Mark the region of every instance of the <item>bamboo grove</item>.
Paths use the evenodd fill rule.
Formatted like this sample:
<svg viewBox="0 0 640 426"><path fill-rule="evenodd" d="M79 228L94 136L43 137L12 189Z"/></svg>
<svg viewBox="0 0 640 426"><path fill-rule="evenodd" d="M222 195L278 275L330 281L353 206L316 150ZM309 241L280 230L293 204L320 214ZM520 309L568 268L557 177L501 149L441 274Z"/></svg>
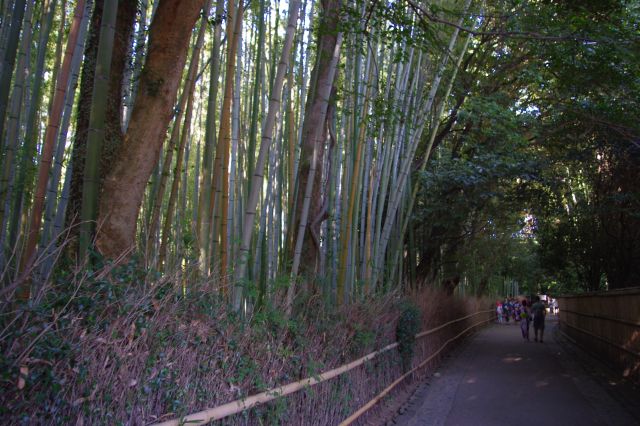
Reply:
<svg viewBox="0 0 640 426"><path fill-rule="evenodd" d="M459 107L451 94L459 72L482 45L480 39L502 18L482 13L485 4L476 0L416 2L261 0L250 1L112 0L2 0L1 30L0 133L2 140L0 188L0 269L5 288L17 289L17 299L28 300L32 290L48 280L60 259L89 265L98 257L118 261L135 258L146 270L165 272L189 269L191 279L212 279L222 298L238 309L249 309L274 299L284 301L288 312L300 291L313 285L332 303L340 304L398 288L413 261L406 253L405 245L421 184L415 172L424 172L437 143L440 119Z"/></svg>

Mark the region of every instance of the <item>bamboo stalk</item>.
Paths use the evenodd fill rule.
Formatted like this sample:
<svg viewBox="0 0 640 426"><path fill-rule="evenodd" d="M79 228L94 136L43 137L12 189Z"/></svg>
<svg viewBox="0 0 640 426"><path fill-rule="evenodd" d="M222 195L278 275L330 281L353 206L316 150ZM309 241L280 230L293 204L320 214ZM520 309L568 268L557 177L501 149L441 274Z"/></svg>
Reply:
<svg viewBox="0 0 640 426"><path fill-rule="evenodd" d="M371 290L370 285L372 275L371 266L371 246L372 238L373 216L373 201L374 179L377 173L375 166L372 166L370 174L371 174L370 179L367 204L366 233L365 237L364 276L364 284L363 295L367 296Z"/></svg>
<svg viewBox="0 0 640 426"><path fill-rule="evenodd" d="M383 152L381 158L380 175L378 184L377 209L375 219L373 250L374 250L373 257L374 274L372 279L374 288L377 282L377 274L378 268L377 264L378 254L380 251L380 239L382 231L382 222L390 178L392 157L394 148L394 141L398 140L397 133L398 122L394 118L386 129L387 135L384 141ZM395 76L396 77L394 91L392 97L391 104L395 106L400 104L401 95L406 89L407 80L403 76L407 74L402 70L413 62L413 49L410 49L409 60L405 63L399 62L396 67ZM389 72L391 72L392 61L389 66ZM404 49L404 42L399 49ZM389 99L389 94L386 98ZM404 106L402 110L404 113Z"/></svg>
<svg viewBox="0 0 640 426"><path fill-rule="evenodd" d="M10 246L15 247L22 228L23 212L25 196L31 185L31 173L36 168L32 158L37 157L38 128L37 121L41 100L41 94L44 81L44 77L47 48L54 13L52 9L54 2L48 1L41 17L36 64L33 76L33 83L30 101L26 118L24 144L15 182L15 191L9 231ZM4 117L4 113L0 111L0 117ZM11 79L11 71L8 78Z"/></svg>
<svg viewBox="0 0 640 426"><path fill-rule="evenodd" d="M231 140L229 170L229 190L227 210L228 219L226 229L222 229L227 235L230 256L233 260L236 249L236 232L237 222L236 215L241 196L241 191L239 187L239 175L241 167L238 163L243 160L238 155L239 147L242 142L241 136L241 99L242 73L243 37L241 32L236 55L236 59L237 63L235 72L234 83L235 88L233 96L231 120ZM233 299L243 297L235 292L234 292ZM227 262L228 269L232 262ZM246 96L243 103L246 104Z"/></svg>
<svg viewBox="0 0 640 426"><path fill-rule="evenodd" d="M425 170L431 154L432 149L439 126L439 117L443 114L447 99L451 91L463 58L473 34L469 34L465 42L458 58L448 85L435 117L435 123L433 129L431 129L430 138L428 142L426 150L420 166L419 172L423 172ZM419 180L416 181L404 219L400 236L404 239L419 189ZM397 266L399 257L399 252L396 252L392 266L392 274Z"/></svg>
<svg viewBox="0 0 640 426"><path fill-rule="evenodd" d="M459 31L457 27L451 36L448 47L441 61L431 86L429 94L425 103L421 106L418 114L422 117L426 116L431 109L445 68L449 58L450 54L453 50L458 36ZM398 191L392 194L389 204L388 212L382 232L380 244L380 250L376 264L378 268L381 266L386 250L395 217L401 198ZM417 146L421 137L422 131L425 125L423 121L413 133L410 140L406 159L400 168L400 172L397 187L404 188ZM464 11L468 9L472 0L466 0ZM463 23L464 15L459 20L459 25Z"/></svg>
<svg viewBox="0 0 640 426"><path fill-rule="evenodd" d="M7 47L7 43L9 36L10 24L12 15L13 3L12 1L5 1L3 0L0 4L0 12L4 18L0 27L0 58L4 58ZM0 76L2 73L2 65L0 65Z"/></svg>
<svg viewBox="0 0 640 426"><path fill-rule="evenodd" d="M51 81L57 81L58 72L60 68L62 57L62 48L65 31L66 11L66 0L62 0L62 3L60 7L61 11L61 15L55 47L54 60L54 64L53 64ZM49 103L47 109L50 113L52 109L53 103L55 96L56 86L55 84L51 84L49 96Z"/></svg>
<svg viewBox="0 0 640 426"><path fill-rule="evenodd" d="M16 0L14 4L10 27L8 34L7 44L2 56L3 60L0 77L0 137L3 136L6 111L8 103L13 71L18 49L19 36L21 32L25 10L25 0Z"/></svg>
<svg viewBox="0 0 640 426"><path fill-rule="evenodd" d="M236 52L241 33L242 27L243 4L240 0L237 10L235 9L234 0L228 0L229 8L234 8L230 18L229 30L233 26L234 31L228 43L227 59L225 81L225 93L223 101L220 124L219 143L221 142L222 151L220 157L221 161L220 166L220 176L221 180L220 185L215 188L217 192L220 187L220 204L219 209L221 213L221 219L218 230L220 237L220 272L222 293L226 295L228 279L227 275L228 263L228 245L227 232L228 210L229 186L229 154L231 139L231 104L233 96L234 85Z"/></svg>
<svg viewBox="0 0 640 426"><path fill-rule="evenodd" d="M289 213L293 209L295 186L295 172L296 150L297 143L295 127L295 116L293 102L289 102L288 117L288 129L289 133L288 142L288 187L287 185L288 193L287 204ZM288 85L290 97L293 97L293 72L289 72L288 79Z"/></svg>
<svg viewBox="0 0 640 426"><path fill-rule="evenodd" d="M248 176L253 176L255 161L254 162L256 148L257 130L260 102L260 90L263 81L262 76L264 48L263 50L265 34L265 4L267 0L259 0L259 13L257 17L258 21L257 47L255 50L255 70L252 93L251 120L249 134L247 154L247 172ZM251 194L251 179L248 183L247 193Z"/></svg>
<svg viewBox="0 0 640 426"><path fill-rule="evenodd" d="M79 255L84 259L87 254L88 249L91 245L98 209L99 170L100 154L102 150L106 112L106 101L108 90L109 77L118 5L118 0L105 0L100 33L100 39L98 48L96 70L89 124L83 181L81 216L82 223L80 229Z"/></svg>
<svg viewBox="0 0 640 426"><path fill-rule="evenodd" d="M354 209L358 198L360 183L359 177L363 153L363 147L365 143L366 129L366 117L369 101L372 95L372 91L373 85L369 84L367 88L362 108L362 116L360 121L356 143L355 163L353 169L353 175L351 179L350 196L346 218L345 235L341 235L341 239L342 245L340 255L339 273L336 292L336 301L339 306L345 302L344 287L347 274L347 261L350 250L353 254L356 249L349 250L349 244L351 244L351 238L354 215ZM373 70L373 66L369 64L367 81L372 80Z"/></svg>
<svg viewBox="0 0 640 426"><path fill-rule="evenodd" d="M86 5L80 28L77 44L73 56L71 70L71 80L65 96L65 105L57 143L57 150L55 154L55 162L46 197L46 201L43 230L40 245L42 247L46 247L46 259L43 263L40 273L42 282L46 282L53 266L52 256L56 243L49 244L58 238L59 232L56 228L55 219L66 210L66 204L57 199L64 160L64 152L66 145L69 126L72 114L79 74L82 63L83 53L86 39L87 29L93 2L89 0ZM62 192L66 186L68 192L71 184L64 181ZM67 170L72 166L68 163Z"/></svg>
<svg viewBox="0 0 640 426"><path fill-rule="evenodd" d="M269 106L262 133L260 149L252 178L251 189L245 211L244 218L241 245L239 251L238 262L236 266L235 277L236 284L240 284L244 277L247 265L258 200L262 187L265 165L272 141L274 128L277 114L280 107L284 77L289 64L290 53L297 24L300 0L293 0L289 5L289 15L283 48L277 68L276 75L269 101Z"/></svg>
<svg viewBox="0 0 640 426"><path fill-rule="evenodd" d="M0 165L2 165L2 171L0 177L0 247L4 248L5 232L5 225L8 214L7 209L12 193L12 181L13 177L11 171L15 165L14 158L18 149L18 138L23 101L26 97L26 78L29 73L28 68L28 60L31 43L33 2L29 2L24 15L24 27L25 35L23 38L15 73L13 84L13 91L11 95L10 106L7 117L0 116L0 122L7 122L6 138L2 139L2 150L4 157L0 159ZM0 132L0 139L2 136L2 132ZM4 256L1 251L0 256Z"/></svg>
<svg viewBox="0 0 640 426"><path fill-rule="evenodd" d="M25 248L22 257L20 267L20 273L25 275L29 273L35 261L36 249L40 232L40 228L49 174L51 168L56 138L61 121L65 97L68 92L72 61L76 47L85 6L85 0L79 0L76 6L73 20L60 72L56 84L56 89L47 127L45 132L43 149L38 173L37 184L32 206L29 231ZM21 279L22 284L18 286L17 295L18 300L28 300L30 296L29 280Z"/></svg>
<svg viewBox="0 0 640 426"><path fill-rule="evenodd" d="M200 262L200 270L208 275L210 267L210 244L211 218L213 210L212 187L212 161L214 148L216 144L215 119L215 111L217 107L218 84L221 59L220 55L221 45L221 24L216 24L214 31L214 38L211 56L212 60L211 64L209 94L208 98L204 148L202 162L202 179L200 183L196 227L197 232L195 241ZM218 1L216 7L216 18L221 19L224 12L224 1Z"/></svg>
<svg viewBox="0 0 640 426"><path fill-rule="evenodd" d="M168 202L162 233L162 238L159 251L159 257L158 264L160 271L164 270L165 261L167 252L167 247L173 219L178 191L181 179L181 175L183 163L183 157L187 141L189 137L192 116L193 106L194 84L192 83L189 88L185 88L188 92L189 99L188 103L181 135L180 144L177 150L176 162L173 173L174 177Z"/></svg>

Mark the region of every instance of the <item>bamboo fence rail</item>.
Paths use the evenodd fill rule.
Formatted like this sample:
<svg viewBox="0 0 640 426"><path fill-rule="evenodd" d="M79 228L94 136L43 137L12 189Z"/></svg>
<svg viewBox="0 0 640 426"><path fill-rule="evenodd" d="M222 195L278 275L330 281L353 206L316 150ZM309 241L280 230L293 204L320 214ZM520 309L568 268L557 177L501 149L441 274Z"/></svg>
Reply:
<svg viewBox="0 0 640 426"><path fill-rule="evenodd" d="M425 359L418 365L398 378L374 398L367 403L342 422L341 421L340 426L347 426L353 423L367 411L380 401L385 396L398 385L403 382L407 378L425 366L443 351L448 345L476 327L490 321L494 320L493 315L492 317L478 322L460 332L455 336L449 339L437 350ZM420 334L425 335L429 334L433 331L438 331L435 329ZM493 310L485 311L486 312L493 312Z"/></svg>
<svg viewBox="0 0 640 426"><path fill-rule="evenodd" d="M281 397L326 381L345 373L386 352L398 346L397 342L388 345L381 349L368 354L349 363L315 376L275 388L244 398L240 399L209 409L198 412L182 417L154 424L154 426L176 426L184 424L204 424L233 415ZM351 423L374 405L407 377L424 366L442 352L448 345L479 325L483 324L493 319L494 309L476 312L443 324L435 328L416 334L417 339L430 335L451 325L481 314L491 314L490 318L478 322L460 332L454 337L449 339L437 350L425 359L417 366L403 375L382 391L379 395L357 411L342 423L346 425Z"/></svg>

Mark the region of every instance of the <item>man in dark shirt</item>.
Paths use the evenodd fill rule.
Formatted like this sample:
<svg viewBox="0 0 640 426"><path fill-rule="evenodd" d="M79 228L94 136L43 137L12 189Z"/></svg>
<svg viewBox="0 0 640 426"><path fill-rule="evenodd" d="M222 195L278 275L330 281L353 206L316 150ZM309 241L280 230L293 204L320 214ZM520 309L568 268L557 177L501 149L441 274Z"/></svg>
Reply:
<svg viewBox="0 0 640 426"><path fill-rule="evenodd" d="M536 296L534 299L534 303L531 307L531 312L533 316L533 321L535 340L537 343L538 339L538 333L540 336L540 342L543 343L543 338L545 323L546 308L542 301L541 303L540 297Z"/></svg>

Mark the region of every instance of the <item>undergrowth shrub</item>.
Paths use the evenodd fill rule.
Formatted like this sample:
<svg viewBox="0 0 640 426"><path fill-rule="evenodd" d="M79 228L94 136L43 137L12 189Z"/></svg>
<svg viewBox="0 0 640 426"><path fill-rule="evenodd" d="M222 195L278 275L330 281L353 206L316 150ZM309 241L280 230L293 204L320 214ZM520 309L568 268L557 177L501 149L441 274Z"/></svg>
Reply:
<svg viewBox="0 0 640 426"><path fill-rule="evenodd" d="M320 373L339 366L387 345L398 337L402 342L400 352L390 351L337 378L226 419L220 424L335 424L365 403L398 377L407 366L405 359L410 347L417 357L424 355L424 344L409 343L415 330L441 323L475 307L461 301L456 309L440 310L441 293L433 289L412 295L413 307L397 295L391 294L340 308L330 308L320 296L311 294L304 298L291 319L285 317L281 306L264 302L262 310L241 315L229 309L221 298L217 280L193 279L193 272L168 274L152 281L134 261L115 268L108 265L91 272L58 274L49 286L42 288L30 303L15 310L9 302L0 305L0 418L3 424L122 424L141 425L177 417L222 404Z"/></svg>
<svg viewBox="0 0 640 426"><path fill-rule="evenodd" d="M403 364L403 369L405 372L411 369L411 364L415 347L415 336L420 330L420 319L421 317L419 308L415 305L409 302L406 302L403 307L396 327L396 336L398 343L398 348Z"/></svg>

